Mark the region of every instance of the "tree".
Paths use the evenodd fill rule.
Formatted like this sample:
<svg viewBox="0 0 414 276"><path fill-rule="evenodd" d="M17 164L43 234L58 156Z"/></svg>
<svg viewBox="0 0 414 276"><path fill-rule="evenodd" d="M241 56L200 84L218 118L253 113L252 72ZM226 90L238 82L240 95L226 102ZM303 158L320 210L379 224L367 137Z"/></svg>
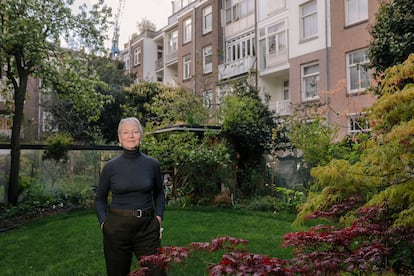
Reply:
<svg viewBox="0 0 414 276"><path fill-rule="evenodd" d="M145 17L143 18L142 18L140 22L137 22L137 29L139 30L139 34L140 33L147 31L147 30L152 31L156 31L156 25Z"/></svg>
<svg viewBox="0 0 414 276"><path fill-rule="evenodd" d="M177 123L186 124L202 124L207 120L208 113L202 104L201 99L182 88L176 87L169 87L157 82L146 82L144 83L134 84L125 90L126 96L125 104L123 108L127 116L136 116L141 120L143 124L150 128L153 127L160 127Z"/></svg>
<svg viewBox="0 0 414 276"><path fill-rule="evenodd" d="M129 116L136 116L140 120L144 127L148 124L156 120L157 115L151 112L151 106L154 102L155 96L164 92L162 91L168 87L166 87L160 83L154 82L144 82L140 83L136 83L131 85L125 89L125 103L122 107L124 115Z"/></svg>
<svg viewBox="0 0 414 276"><path fill-rule="evenodd" d="M111 10L100 0L88 13L84 5L78 14L73 14L71 6L75 1L31 0L18 1L14 0L1 0L0 5L0 50L1 68L5 70L7 81L14 93L14 110L11 140L11 166L8 187L8 203L17 204L19 188L18 184L20 163L20 135L23 118L23 112L28 80L31 76L49 81L49 83L57 83L62 74L69 65L64 57L66 50L62 49L61 42L65 41L74 46L77 37L76 44L80 47L97 51L102 51L106 32L109 26L106 19L110 16ZM96 83L86 82L78 88L91 92L91 84L94 88ZM76 80L76 75L74 75L73 84L79 84L80 80ZM70 84L70 80L66 80L66 84Z"/></svg>
<svg viewBox="0 0 414 276"><path fill-rule="evenodd" d="M199 125L206 122L208 115L208 111L203 105L201 98L182 88L164 87L162 93L155 95L153 103L149 106L149 110L154 114L156 114L156 118L154 118L159 126L162 126L181 123L193 125Z"/></svg>
<svg viewBox="0 0 414 276"><path fill-rule="evenodd" d="M96 126L96 121L101 118L101 112L104 108L104 105L112 103L112 96L107 93L108 85L100 80L100 76L95 72L95 68L91 63L96 57L79 52L75 53L78 58L74 58L72 52L67 52L59 59L64 59L65 69L60 72L62 78L43 78L43 84L46 90L46 94L42 103L44 108L50 115L50 122L53 132L56 128L61 132L71 136L79 143L89 144L93 144L96 139L101 136L101 131ZM52 87L52 89L47 88Z"/></svg>
<svg viewBox="0 0 414 276"><path fill-rule="evenodd" d="M412 0L393 0L391 1L382 3L377 13L375 23L370 31L372 38L368 51L370 62L370 66L377 70L376 75L384 72L386 68L402 63L410 54L414 52L414 6Z"/></svg>
<svg viewBox="0 0 414 276"><path fill-rule="evenodd" d="M118 60L106 57L95 57L91 62L100 77L100 79L108 85L108 89L99 90L99 87L97 88L100 93L113 97L113 101L106 103L100 117L96 123L92 123L100 130L104 140L108 143L117 142L118 138L117 128L123 112L121 107L125 102L125 96L124 89L132 84L132 80L129 75L124 75L124 63Z"/></svg>
<svg viewBox="0 0 414 276"><path fill-rule="evenodd" d="M328 165L314 168L311 172L322 191L311 194L301 209L296 222L302 221L309 214L315 211L321 211L328 210L332 205L347 202L351 197L353 201L350 209L343 212L340 218L341 222L349 222L353 221L355 210L362 206L368 207L373 206L380 206L388 209L391 213L390 217L392 228L401 227L414 227L414 103L414 53L404 63L385 70L384 78L378 84L378 91L381 91L381 97L368 111L369 117L372 123L372 135L365 143L359 161L353 164L346 160L333 159Z"/></svg>
<svg viewBox="0 0 414 276"><path fill-rule="evenodd" d="M183 132L170 132L153 135L145 136L142 143L142 151L147 153L160 161L161 169L167 171L171 171L171 179L167 191L167 196L168 200L184 200L183 202L196 204L205 203L211 203L216 195L220 193L222 184L231 190L233 186L232 180L233 166L230 152L225 141L221 141L219 137L220 133L204 133L202 138L196 133L185 131ZM214 170L214 174L210 173Z"/></svg>
<svg viewBox="0 0 414 276"><path fill-rule="evenodd" d="M225 136L234 147L234 149L238 154L238 174L237 179L238 185L242 192L247 195L254 195L257 190L257 185L261 178L262 158L264 153L269 150L269 146L272 142L272 131L275 126L272 114L269 110L267 105L259 97L257 89L243 79L235 83L232 94L226 97L223 103L220 107L220 111L222 123L222 129Z"/></svg>

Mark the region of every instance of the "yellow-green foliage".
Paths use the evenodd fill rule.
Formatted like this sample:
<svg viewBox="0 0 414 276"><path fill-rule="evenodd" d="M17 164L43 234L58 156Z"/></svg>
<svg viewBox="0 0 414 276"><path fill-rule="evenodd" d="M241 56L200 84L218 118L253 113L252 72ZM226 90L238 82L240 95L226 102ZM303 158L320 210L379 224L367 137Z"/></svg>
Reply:
<svg viewBox="0 0 414 276"><path fill-rule="evenodd" d="M361 205L370 206L376 205L388 207L394 220L394 226L406 225L414 228L414 87L413 83L414 77L414 54L405 63L389 69L378 87L383 91L377 103L373 105L369 111L371 118L375 125L372 136L366 144L366 147L358 162L352 165L345 160L332 160L327 166L323 166L312 169L311 173L315 178L320 191L310 195L307 201L301 208L295 223L301 223L307 215L317 210L328 210L332 205L342 203L354 195L362 200ZM353 216L353 211L349 211L340 220L344 222L349 221Z"/></svg>
<svg viewBox="0 0 414 276"><path fill-rule="evenodd" d="M373 131L389 131L390 129L401 121L406 121L412 119L412 113L414 109L414 85L409 83L403 90L393 94L385 94L382 96L380 101L376 102L371 110L370 114L370 118L373 123Z"/></svg>

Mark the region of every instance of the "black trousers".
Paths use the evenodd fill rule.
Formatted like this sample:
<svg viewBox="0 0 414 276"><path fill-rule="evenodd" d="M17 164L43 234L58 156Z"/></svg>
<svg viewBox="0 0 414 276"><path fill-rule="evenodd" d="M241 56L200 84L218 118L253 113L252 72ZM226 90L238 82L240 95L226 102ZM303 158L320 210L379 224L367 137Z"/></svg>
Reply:
<svg viewBox="0 0 414 276"><path fill-rule="evenodd" d="M160 225L158 220L155 216L140 217L140 218L132 216L119 216L110 213L104 224L103 231L104 255L105 255L106 267L108 276L124 276L129 275L132 259L133 252L138 260L142 256L155 254L160 246ZM167 275L160 268L154 267L151 270L151 275Z"/></svg>

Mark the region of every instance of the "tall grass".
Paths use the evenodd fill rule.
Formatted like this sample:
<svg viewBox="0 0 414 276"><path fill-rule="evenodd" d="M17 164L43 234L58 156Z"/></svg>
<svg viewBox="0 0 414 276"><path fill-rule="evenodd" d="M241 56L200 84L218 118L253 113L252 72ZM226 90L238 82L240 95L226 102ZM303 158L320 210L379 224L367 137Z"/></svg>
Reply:
<svg viewBox="0 0 414 276"><path fill-rule="evenodd" d="M78 210L59 215L37 219L11 231L0 234L0 275L105 275L105 267L102 246L102 235L93 210ZM281 238L284 233L300 230L291 226L294 217L290 215L254 212L226 209L202 208L167 208L164 220L163 246L171 245L185 246L194 241L204 242L222 236L231 236L246 239L250 242L246 247L250 252L282 258L288 258L292 255L289 250L280 247ZM173 269L168 272L169 275L205 275L207 266L218 261L221 257L220 253L213 255L205 253L200 253L183 264L175 265ZM135 260L132 269L136 269Z"/></svg>

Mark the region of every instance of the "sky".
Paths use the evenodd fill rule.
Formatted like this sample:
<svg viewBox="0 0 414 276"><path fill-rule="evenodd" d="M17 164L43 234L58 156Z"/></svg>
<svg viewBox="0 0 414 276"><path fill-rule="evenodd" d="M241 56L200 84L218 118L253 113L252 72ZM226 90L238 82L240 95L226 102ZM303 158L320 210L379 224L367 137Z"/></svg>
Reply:
<svg viewBox="0 0 414 276"><path fill-rule="evenodd" d="M133 33L138 31L136 24L145 18L154 23L158 30L166 26L168 22L168 18L172 13L172 7L171 0L123 0L124 4L124 7L120 15L119 25L120 27L119 48L123 49L123 44L127 42L129 38ZM104 0L106 5L112 7L113 17L116 13L119 5L119 0ZM110 49L111 46L111 40L113 36L113 28L111 28L108 35L109 39L105 46ZM79 3L85 3L89 6L95 0L75 0Z"/></svg>

